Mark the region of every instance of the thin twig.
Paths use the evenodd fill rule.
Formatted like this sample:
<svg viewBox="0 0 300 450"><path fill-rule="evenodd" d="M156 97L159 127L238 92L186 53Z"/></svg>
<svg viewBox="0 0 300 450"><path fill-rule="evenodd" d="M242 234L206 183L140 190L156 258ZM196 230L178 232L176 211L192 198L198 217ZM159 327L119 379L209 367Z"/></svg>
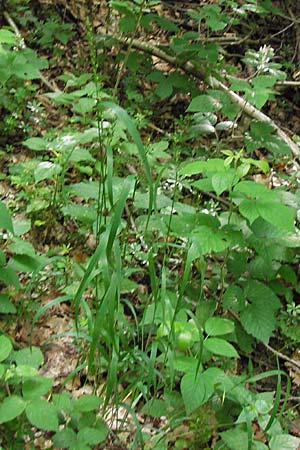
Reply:
<svg viewBox="0 0 300 450"><path fill-rule="evenodd" d="M274 354L283 360L287 361L288 362L295 367L296 367L300 369L300 363L297 361L290 358L284 354L276 350L269 345L265 343L262 343L265 347L266 348Z"/></svg>
<svg viewBox="0 0 300 450"><path fill-rule="evenodd" d="M4 11L3 15L8 23L12 28L20 43L20 47L24 49L26 46L25 41L22 35L14 21L11 17L8 12ZM55 85L49 82L39 70L38 69L38 74L43 84L48 87L51 91L57 93L61 93L62 91Z"/></svg>

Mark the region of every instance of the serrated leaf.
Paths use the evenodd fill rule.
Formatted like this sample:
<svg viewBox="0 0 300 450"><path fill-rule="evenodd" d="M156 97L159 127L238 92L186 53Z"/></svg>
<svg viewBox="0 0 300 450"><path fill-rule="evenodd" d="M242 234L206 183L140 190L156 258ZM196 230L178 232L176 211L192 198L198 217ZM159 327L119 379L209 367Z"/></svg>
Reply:
<svg viewBox="0 0 300 450"><path fill-rule="evenodd" d="M9 338L3 335L1 336L0 337L0 362L4 361L9 355L11 353L12 349L12 344Z"/></svg>
<svg viewBox="0 0 300 450"><path fill-rule="evenodd" d="M205 348L214 354L231 358L231 357L235 358L239 358L239 356L233 345L223 339L217 338L209 338L205 340L203 344Z"/></svg>
<svg viewBox="0 0 300 450"><path fill-rule="evenodd" d="M205 326L205 332L210 336L215 336L228 334L233 332L235 327L234 322L228 319L219 317L211 317L206 321Z"/></svg>
<svg viewBox="0 0 300 450"><path fill-rule="evenodd" d="M267 306L267 301L262 300L260 301L256 300L250 304L241 312L240 316L241 322L243 326L246 331L257 339L265 343L268 343L276 324L274 313L272 309Z"/></svg>
<svg viewBox="0 0 300 450"><path fill-rule="evenodd" d="M0 405L0 424L8 422L14 419L23 413L24 410L26 406L26 402L19 396L15 395L13 395L9 397L6 397L2 403Z"/></svg>
<svg viewBox="0 0 300 450"><path fill-rule="evenodd" d="M41 399L33 399L26 407L26 415L30 423L34 426L40 429L48 431L58 431L58 420L57 411L53 404Z"/></svg>
<svg viewBox="0 0 300 450"><path fill-rule="evenodd" d="M187 373L182 377L181 384L181 392L185 406L187 414L189 414L194 411L206 401L206 390L205 383L203 377L201 373L195 374L195 370Z"/></svg>

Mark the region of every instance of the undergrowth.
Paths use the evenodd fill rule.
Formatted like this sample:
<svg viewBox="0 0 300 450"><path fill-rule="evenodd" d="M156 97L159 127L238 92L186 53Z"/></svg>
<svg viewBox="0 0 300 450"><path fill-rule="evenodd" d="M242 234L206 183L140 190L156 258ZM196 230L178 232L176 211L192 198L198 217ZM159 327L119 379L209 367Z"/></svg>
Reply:
<svg viewBox="0 0 300 450"><path fill-rule="evenodd" d="M293 69L271 44L247 46L247 21L251 23L253 35L259 38L259 23L274 23L285 15L269 1L244 3L226 0L199 7L191 4L177 21L163 1L106 1L104 25L87 17L81 23L85 31L61 20L51 8L34 13L29 2L8 2L8 11L25 34L28 48L14 29L4 25L0 30L0 75L1 141L0 262L2 333L0 340L0 441L3 448L35 448L37 430L42 430L49 441L49 448L79 449L100 448L190 449L269 450L298 449L300 437L287 425L297 410L288 402L292 384L282 358L297 366L296 357L290 356L299 343L299 238L298 219L300 200L294 147L277 132L276 124L257 115L246 118L246 109L233 101L232 92L240 94L257 109L271 114L281 86ZM64 305L72 311L73 320L68 329L50 339L69 336L76 347L77 364L60 384L43 375L44 358L41 349L32 342L34 330L54 309ZM29 341L18 343L11 329L23 317L31 323ZM76 376L93 391L78 398L64 388ZM40 91L41 72L50 74L54 66L52 86L46 78L46 92ZM75 43L80 47L73 62ZM159 46L160 35L165 45Z"/></svg>

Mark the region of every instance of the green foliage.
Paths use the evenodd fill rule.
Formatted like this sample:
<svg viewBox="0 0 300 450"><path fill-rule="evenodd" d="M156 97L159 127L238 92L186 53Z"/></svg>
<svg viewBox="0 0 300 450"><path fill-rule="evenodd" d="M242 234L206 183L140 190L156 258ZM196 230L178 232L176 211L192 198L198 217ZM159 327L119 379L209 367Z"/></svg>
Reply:
<svg viewBox="0 0 300 450"><path fill-rule="evenodd" d="M44 278L58 295L47 304L31 306L35 313L31 326L54 306L71 300L75 323L69 330L82 352L81 365L74 373L87 369L87 380L94 380L95 393L101 385L101 395L85 395L77 399L66 393L51 393L52 381L40 375L38 369L44 364L41 351L34 347L14 351L11 341L4 335L0 337L1 386L0 422L4 428L4 445L14 436L17 424L31 436L30 427L51 433L55 448L92 449L105 442L109 430L102 417L125 410L123 427L128 415L135 426L132 448L167 449L173 439L162 430L153 435L140 427L138 412L155 419L166 417L166 429L176 429L180 424L196 428L202 408L213 417L213 425L206 424L204 445L208 445L209 435L214 431L219 449L296 449L300 441L282 428L279 406L283 372L279 369L252 376L250 362L248 374L242 359L245 354L251 359L254 344L265 345L283 333L292 348L299 339L297 294L299 233L298 227L299 193L293 184L270 188L256 181L256 176L268 177L275 162L290 158L290 148L278 136L272 123L251 120L246 130L240 128L239 119L243 113L226 92L198 85L192 75L203 69L207 83L213 77L230 81L230 90L240 93L259 110L276 100L275 84L287 77L271 45L245 51L239 62L247 66L253 75L243 80L218 40L221 32L232 26L242 30L247 21L277 13L269 2L238 2L225 0L187 10L191 31L183 31L152 2L110 1L107 21L114 17L117 36L86 34L91 67L67 72L58 78L62 91L43 94L65 120L61 127L27 132L21 142L27 158L19 158L16 164L8 162L7 180L16 191L12 205L0 200L0 278L5 290L0 295L0 314L24 314L24 305L16 305L16 292L23 294L22 273L30 280L29 290L34 289L36 280ZM4 28L0 30L0 107L10 114L37 89L23 82L37 79L48 64L37 53L22 46L12 32ZM23 24L34 24L40 52L58 44L64 46L73 36L70 25L51 18L45 22L30 15L23 17ZM163 33L168 35L167 55L177 66L169 70L153 58L141 56L133 41L139 33ZM274 392L258 392L254 384L275 376ZM190 438L178 440L174 448L192 448L194 442ZM9 209L22 210L22 219L12 220ZM183 106L178 103L170 115L166 105L179 98ZM120 49L113 62L106 56L119 45ZM256 438L253 424L264 434L264 443ZM125 35L130 44L126 52L120 50ZM235 132L242 132L237 143L232 138ZM195 29L204 33L207 39L204 43ZM85 256L76 261L74 249ZM34 247L44 248L44 254L38 254Z"/></svg>

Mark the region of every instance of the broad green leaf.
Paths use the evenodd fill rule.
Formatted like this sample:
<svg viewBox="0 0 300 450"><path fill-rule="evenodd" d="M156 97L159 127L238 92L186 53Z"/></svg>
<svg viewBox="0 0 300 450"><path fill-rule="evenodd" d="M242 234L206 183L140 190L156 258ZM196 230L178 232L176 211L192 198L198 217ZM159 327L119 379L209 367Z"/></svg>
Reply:
<svg viewBox="0 0 300 450"><path fill-rule="evenodd" d="M0 362L4 361L9 355L11 353L12 349L12 344L10 340L10 339L3 335L1 336L0 337Z"/></svg>
<svg viewBox="0 0 300 450"><path fill-rule="evenodd" d="M257 210L259 214L263 219L277 227L282 230L289 232L294 232L295 230L294 219L294 215L292 209L282 204L276 202L272 202L260 200L257 203Z"/></svg>
<svg viewBox="0 0 300 450"><path fill-rule="evenodd" d="M250 279L244 289L245 297L252 301L260 301L267 305L272 311L276 311L281 307L281 303L279 299L272 289L271 289L265 284L256 280L252 280Z"/></svg>
<svg viewBox="0 0 300 450"><path fill-rule="evenodd" d="M300 443L300 439L297 437L287 434L279 434L281 435L272 436L272 437L269 444L270 450L297 450L299 447Z"/></svg>
<svg viewBox="0 0 300 450"><path fill-rule="evenodd" d="M230 243L226 240L225 234L221 232L223 231L216 230L206 226L200 226L193 235L193 238L195 238L199 244L203 255L208 253L215 252L220 252L224 250L228 247Z"/></svg>
<svg viewBox="0 0 300 450"><path fill-rule="evenodd" d="M240 316L241 322L243 326L246 331L257 339L262 341L268 343L276 324L276 322L273 308L271 308L267 299L263 299L259 300L255 300L250 304L241 312Z"/></svg>
<svg viewBox="0 0 300 450"><path fill-rule="evenodd" d="M180 169L179 174L184 176L188 176L202 173L205 170L206 166L206 161L201 160L195 161L193 161L186 164Z"/></svg>
<svg viewBox="0 0 300 450"><path fill-rule="evenodd" d="M192 101L187 109L187 112L200 112L204 113L213 112L217 111L221 109L222 105L218 100L213 97L209 95L200 95L192 99Z"/></svg>
<svg viewBox="0 0 300 450"><path fill-rule="evenodd" d="M30 423L34 426L40 429L48 431L58 431L58 418L57 411L53 404L45 400L39 399L33 399L26 407L26 415Z"/></svg>
<svg viewBox="0 0 300 450"><path fill-rule="evenodd" d="M226 290L223 297L223 307L226 309L231 309L234 311L239 311L244 308L245 303L245 299L243 291L240 287L233 284L226 289Z"/></svg>
<svg viewBox="0 0 300 450"><path fill-rule="evenodd" d="M42 151L47 149L48 143L44 138L33 137L23 141L23 145L24 145L28 148L35 151Z"/></svg>
<svg viewBox="0 0 300 450"><path fill-rule="evenodd" d="M90 208L92 207L85 206L78 204L69 204L61 209L63 210L62 211L65 216L70 216L74 219L78 220L88 225L90 225L96 221L97 215L95 208Z"/></svg>
<svg viewBox="0 0 300 450"><path fill-rule="evenodd" d="M96 100L91 98L89 98L83 97L85 98L81 98L75 103L74 107L74 111L80 114L85 114L91 112L92 112L95 107L96 103Z"/></svg>
<svg viewBox="0 0 300 450"><path fill-rule="evenodd" d="M152 399L149 401L143 406L142 411L143 413L152 417L156 417L158 418L162 416L166 416L168 413L166 402L163 400L156 399Z"/></svg>
<svg viewBox="0 0 300 450"><path fill-rule="evenodd" d="M203 344L205 348L214 354L231 358L239 358L239 356L233 345L223 339L217 338L209 338L205 340Z"/></svg>
<svg viewBox="0 0 300 450"><path fill-rule="evenodd" d="M210 336L215 336L228 334L233 332L235 327L234 326L234 322L228 319L220 317L211 317L206 321L205 326L205 332Z"/></svg>
<svg viewBox="0 0 300 450"><path fill-rule="evenodd" d="M56 433L53 437L53 443L55 446L55 448L72 448L74 447L72 446L77 444L77 435L73 429L69 428L64 428Z"/></svg>
<svg viewBox="0 0 300 450"><path fill-rule="evenodd" d="M218 172L212 176L212 185L217 195L221 195L224 191L229 191L238 180L238 178L236 174L233 170L230 170L222 172Z"/></svg>
<svg viewBox="0 0 300 450"><path fill-rule="evenodd" d="M15 34L10 31L5 29L1 29L0 32L0 43L8 44L12 44L13 45L17 44L17 39L15 35Z"/></svg>
<svg viewBox="0 0 300 450"><path fill-rule="evenodd" d="M20 286L18 275L16 273L12 268L8 267L2 267L0 271L0 278L6 285L7 286L14 286L16 290L19 290Z"/></svg>
<svg viewBox="0 0 300 450"><path fill-rule="evenodd" d="M259 217L259 213L256 201L251 199L246 199L241 202L239 206L239 210L242 216L246 218L250 223L251 224Z"/></svg>
<svg viewBox="0 0 300 450"><path fill-rule="evenodd" d="M187 373L182 377L181 384L181 392L187 413L188 415L194 411L202 404L206 401L206 390L205 383L203 377L201 373L195 373L195 370Z"/></svg>
<svg viewBox="0 0 300 450"><path fill-rule="evenodd" d="M64 392L60 394L53 394L52 399L53 397L53 403L59 411L63 411L68 414L70 415L73 409L73 399L70 393L68 392Z"/></svg>
<svg viewBox="0 0 300 450"><path fill-rule="evenodd" d="M17 417L22 414L26 406L26 402L19 396L15 395L13 395L9 397L6 397L2 403L0 405L0 424L11 421Z"/></svg>
<svg viewBox="0 0 300 450"><path fill-rule="evenodd" d="M96 427L95 428L87 427L81 428L77 436L77 440L85 444L91 445L95 445L99 444L105 440L107 436L108 432L108 427L103 423L97 423Z"/></svg>
<svg viewBox="0 0 300 450"><path fill-rule="evenodd" d="M17 365L26 365L37 369L43 364L44 360L43 354L40 349L40 348L33 346L17 351L15 351L13 355L13 359L16 361Z"/></svg>
<svg viewBox="0 0 300 450"><path fill-rule="evenodd" d="M101 398L95 395L91 394L87 395L84 395L77 399L77 400L74 405L74 410L78 412L82 412L91 411L98 409L101 403Z"/></svg>
<svg viewBox="0 0 300 450"><path fill-rule="evenodd" d="M38 165L34 171L34 176L36 183L46 179L52 179L62 171L61 166L57 164L55 164L49 161L43 161L38 164Z"/></svg>
<svg viewBox="0 0 300 450"><path fill-rule="evenodd" d="M22 389L23 396L25 400L30 400L41 397L43 395L47 393L51 388L53 383L51 379L40 376L36 376L31 379L28 379L23 382Z"/></svg>
<svg viewBox="0 0 300 450"><path fill-rule="evenodd" d="M233 428L233 429L223 432L220 433L222 439L230 450L244 450L248 449L248 433L242 429L238 427Z"/></svg>
<svg viewBox="0 0 300 450"><path fill-rule="evenodd" d="M75 148L71 153L69 157L68 158L68 162L78 162L85 161L94 162L95 160L87 149L83 148Z"/></svg>
<svg viewBox="0 0 300 450"><path fill-rule="evenodd" d="M19 365L15 368L15 372L17 376L24 379L27 378L31 378L37 376L38 376L38 370L35 368L29 365L23 364L25 365Z"/></svg>
<svg viewBox="0 0 300 450"><path fill-rule="evenodd" d="M11 233L15 233L14 232L13 226L10 214L5 204L1 201L0 202L0 228L10 231Z"/></svg>
<svg viewBox="0 0 300 450"><path fill-rule="evenodd" d="M3 314L7 314L12 313L12 314L16 313L16 308L9 298L9 297L3 294L0 294L0 313ZM0 345L0 350L1 348L1 343Z"/></svg>
<svg viewBox="0 0 300 450"><path fill-rule="evenodd" d="M47 258L43 256L39 256L37 255L33 257L32 256L24 255L19 255L17 254L10 258L9 264L9 268L10 268L17 272L19 271L22 272L33 272L40 268L42 265L46 265Z"/></svg>

